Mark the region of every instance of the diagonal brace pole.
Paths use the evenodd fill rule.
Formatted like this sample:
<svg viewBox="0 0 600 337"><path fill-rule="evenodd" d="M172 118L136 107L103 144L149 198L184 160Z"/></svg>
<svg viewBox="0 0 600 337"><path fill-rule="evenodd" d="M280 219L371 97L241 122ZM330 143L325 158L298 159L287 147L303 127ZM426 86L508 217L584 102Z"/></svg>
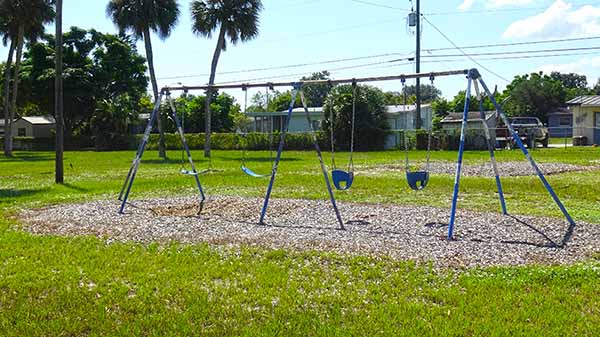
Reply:
<svg viewBox="0 0 600 337"><path fill-rule="evenodd" d="M497 189L502 211L502 213L505 215L509 214L507 212L503 189L495 156L494 147L486 120L486 117L483 106L483 98L480 94L479 86L477 80L473 82L476 95L479 99L479 103L480 115L482 122L487 144L488 150L490 154L490 158L495 178Z"/></svg>
<svg viewBox="0 0 600 337"><path fill-rule="evenodd" d="M471 98L471 88L473 80L473 74L469 71L467 88L465 96L465 102L461 130L461 134L458 155L452 202L450 219L449 224L447 239L452 241L456 214L457 206L461 173L464 152L466 131L468 122L468 115Z"/></svg>

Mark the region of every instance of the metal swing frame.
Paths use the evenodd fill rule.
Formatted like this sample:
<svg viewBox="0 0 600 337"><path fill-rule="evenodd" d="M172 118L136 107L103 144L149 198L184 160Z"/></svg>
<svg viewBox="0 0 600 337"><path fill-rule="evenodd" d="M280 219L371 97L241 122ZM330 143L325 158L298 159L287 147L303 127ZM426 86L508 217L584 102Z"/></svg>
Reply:
<svg viewBox="0 0 600 337"><path fill-rule="evenodd" d="M474 82L478 82L495 107L498 114L507 126L511 134L515 136L515 141L529 162L553 200L557 205L571 226L576 224L552 188L542 172L520 139L497 101L486 85L477 69L468 69L439 72L408 74L389 76L333 80L313 80L301 82L289 82L271 83L273 87L292 86L292 98L288 111L286 124L282 132L277 154L261 212L259 223L264 224L265 218L281 158L296 98L300 95L308 122L310 119L309 112L301 89L304 84L330 84L357 83L398 80L402 79L462 75L467 75L467 84L466 97L461 129L461 135L458 155L454 188L447 239L453 241L460 180L465 143L465 138L471 95L471 87ZM250 88L263 87L269 83L254 83L250 84L232 84L205 86L190 86L166 87L162 89L161 94L174 90L206 90ZM330 198L340 229L345 229L338 209L327 171L315 133L313 132L314 143ZM130 188L147 140L145 136L128 177L129 183L128 193ZM494 171L503 214L507 214L500 178L496 167ZM491 161L495 167L495 161L493 147L489 147ZM160 102L158 102L150 122L155 118ZM490 142L488 137L488 147ZM199 181L197 180L200 191Z"/></svg>
<svg viewBox="0 0 600 337"><path fill-rule="evenodd" d="M135 179L153 127L155 122L160 116L160 109L163 97L164 95L169 103L171 116L175 123L188 159L192 169L191 173L187 174L194 177L199 194L199 214L202 210L206 198L199 177L189 147L185 138L185 133L177 115L174 103L170 95L170 91L164 88L160 93L146 127L142 141L139 146L134 160L131 165L124 183L121 189L118 200L122 202L119 211L120 214L124 214L128 199Z"/></svg>

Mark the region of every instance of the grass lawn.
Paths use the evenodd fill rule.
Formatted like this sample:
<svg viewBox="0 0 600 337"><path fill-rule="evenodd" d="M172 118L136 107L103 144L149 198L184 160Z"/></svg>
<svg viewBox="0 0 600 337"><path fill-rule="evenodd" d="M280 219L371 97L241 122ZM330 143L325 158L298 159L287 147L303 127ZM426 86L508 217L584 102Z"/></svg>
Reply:
<svg viewBox="0 0 600 337"><path fill-rule="evenodd" d="M382 258L340 256L331 254L219 247L204 245L168 245L108 244L97 238L37 237L14 229L19 225L11 217L21 208L116 197L133 158L134 152L70 152L65 155L67 185L53 185L53 153L18 153L14 159L0 159L0 336L49 335L287 335L593 335L600 331L600 257L582 264L564 267L545 266L488 268L463 271L440 271L428 266ZM374 176L358 176L351 191L336 194L340 200L362 202L390 203L449 207L454 177L443 175L433 176L427 191L415 193L407 187L400 171ZM316 157L313 152L285 152L273 197L327 198ZM153 151L146 156L133 189L132 198L189 194L194 193L193 179L179 175L179 152L170 152L172 160L163 164ZM547 177L575 219L600 224L600 174L593 172L554 175ZM202 177L207 194L263 196L267 181L243 176L239 169L239 152L217 152L213 165L226 171ZM522 214L561 216L536 177L503 178L509 211ZM500 209L492 178L466 177L462 179L460 207L476 210ZM537 149L533 155L540 162L559 162L582 165L600 165L600 149L587 148ZM360 167L403 162L403 154L397 152L356 154L355 163ZM268 152L250 153L250 163L257 172L269 171ZM525 160L519 151L497 152L498 161ZM467 152L465 163L480 163L487 160L487 152ZM434 152L432 159L454 161L456 152ZM424 161L425 152L412 152L411 159ZM202 153L193 152L198 160Z"/></svg>

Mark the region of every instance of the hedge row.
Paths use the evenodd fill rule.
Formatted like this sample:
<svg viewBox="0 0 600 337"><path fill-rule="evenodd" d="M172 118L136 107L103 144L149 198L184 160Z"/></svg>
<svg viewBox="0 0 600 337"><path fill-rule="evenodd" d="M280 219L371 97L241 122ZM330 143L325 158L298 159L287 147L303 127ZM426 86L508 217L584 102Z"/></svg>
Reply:
<svg viewBox="0 0 600 337"><path fill-rule="evenodd" d="M212 149L219 150L263 150L276 149L280 139L280 134L251 133L243 135L232 133L212 133ZM109 143L95 141L91 138L73 138L65 140L65 150L73 150L94 149L99 151L120 150L133 150L137 148L143 138L141 134L115 138ZM53 151L55 144L54 138L15 137L13 142L15 150L36 151ZM441 131L432 133L431 150L458 150L461 133L451 131ZM310 150L314 149L312 133L289 133L286 137L285 148L289 150ZM466 150L486 150L487 146L484 135L471 130L466 136L465 145ZM407 138L410 149L427 150L428 132L419 130L416 134L412 131ZM197 150L204 149L204 133L185 134L190 149ZM164 135L167 150L177 150L183 148L178 134L168 133ZM319 144L323 150L330 149L329 140L325 133L317 131L317 137ZM146 148L150 150L157 150L159 134L152 134ZM405 138L401 130L397 136L398 143L396 148L403 149ZM0 137L0 149L5 142ZM380 148L372 148L371 150L383 150Z"/></svg>

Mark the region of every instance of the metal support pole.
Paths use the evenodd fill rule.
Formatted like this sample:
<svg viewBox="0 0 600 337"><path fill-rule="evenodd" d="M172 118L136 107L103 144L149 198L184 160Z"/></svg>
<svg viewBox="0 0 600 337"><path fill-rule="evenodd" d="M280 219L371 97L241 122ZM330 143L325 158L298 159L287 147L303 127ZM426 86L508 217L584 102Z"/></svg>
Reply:
<svg viewBox="0 0 600 337"><path fill-rule="evenodd" d="M459 190L460 179L465 143L465 139L468 121L468 116L471 97L472 73L469 73L465 101L462 123L459 149L453 195L450 219L447 240L453 240L453 234L457 205Z"/></svg>
<svg viewBox="0 0 600 337"><path fill-rule="evenodd" d="M295 84L292 91L292 98L288 110L287 119L284 127L281 133L280 138L277 155L274 163L272 169L271 178L267 190L260 217L259 224L264 225L264 221L268 207L271 195L277 172L284 146L285 142L286 135L288 131L296 99L301 86L300 84Z"/></svg>
<svg viewBox="0 0 600 337"><path fill-rule="evenodd" d="M135 178L146 146L149 139L152 128L155 121L160 112L160 106L163 95L163 91L161 91L157 100L155 103L154 109L151 115L151 117L148 123L141 143L139 147L138 151L130 169L130 173L126 179L124 187L127 186L127 188L124 196L122 199L122 203L119 212L120 214L124 214L124 210Z"/></svg>
<svg viewBox="0 0 600 337"><path fill-rule="evenodd" d="M524 145L519 136L508 119L483 80L482 78L478 78L482 87L496 108L499 114L521 150L542 182L544 186L571 226L576 224L558 197L527 149Z"/></svg>
<svg viewBox="0 0 600 337"><path fill-rule="evenodd" d="M198 189L200 198L199 202L200 209L199 214L202 210L206 199L193 159L190 150L185 137L185 133L182 125L179 120L177 116L175 105L171 97L169 92L167 92L167 99L169 103L171 110L172 117L176 124L177 129L179 134L185 151L192 170L193 175L195 179L196 185Z"/></svg>
<svg viewBox="0 0 600 337"><path fill-rule="evenodd" d="M478 84L477 79L473 82L476 95L479 99L480 118L481 117L486 140L492 166L495 177L496 184L502 211L502 213L505 215L509 214L507 212L505 200L501 181L499 173L495 156L494 145L492 142L490 132L488 126L486 122L486 117L483 106L483 100L484 96L481 96Z"/></svg>

